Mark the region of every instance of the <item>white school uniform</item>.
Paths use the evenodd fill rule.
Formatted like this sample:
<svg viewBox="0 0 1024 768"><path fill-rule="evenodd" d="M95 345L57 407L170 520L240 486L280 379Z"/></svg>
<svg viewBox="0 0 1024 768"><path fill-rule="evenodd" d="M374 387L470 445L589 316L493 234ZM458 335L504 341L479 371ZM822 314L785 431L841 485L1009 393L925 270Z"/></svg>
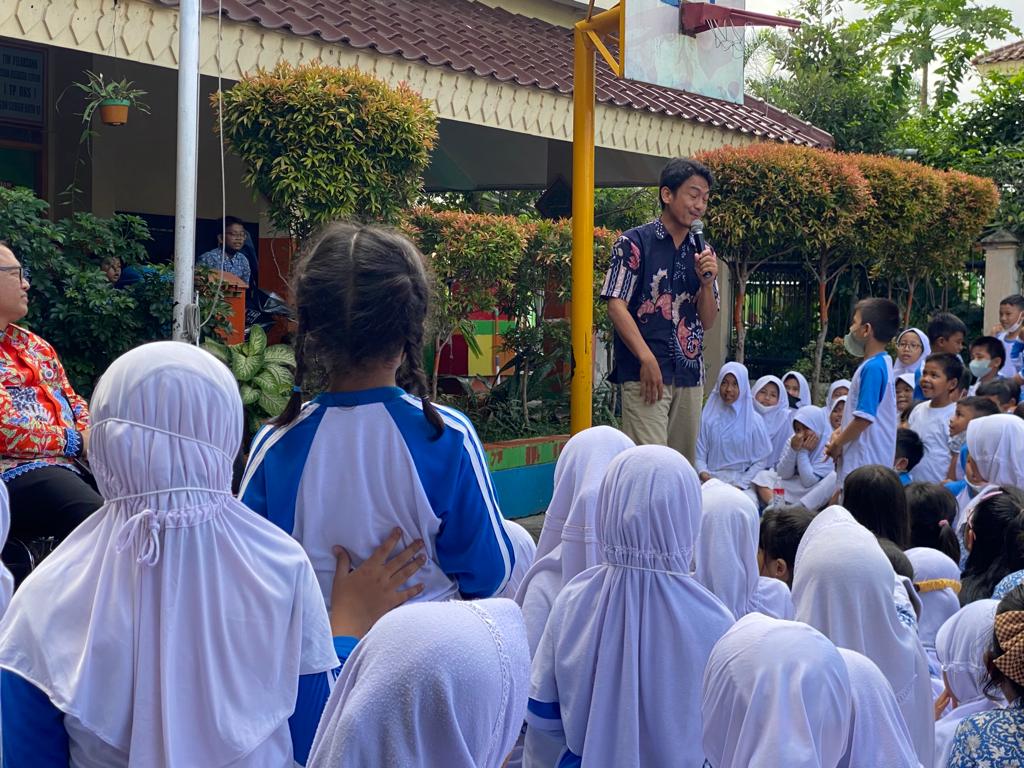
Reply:
<svg viewBox="0 0 1024 768"><path fill-rule="evenodd" d="M747 370L741 363L729 362L721 368L715 385L703 409L694 465L698 473L705 472L718 479L746 490L756 474L765 467L765 463L772 450L772 443L764 422L754 407ZM719 389L723 379L729 373L735 377L739 386L739 396L734 403L727 405L721 400Z"/></svg>
<svg viewBox="0 0 1024 768"><path fill-rule="evenodd" d="M896 407L894 383L891 358L883 351L866 360L857 368L852 381L840 428L844 430L856 417L872 422L858 438L845 446L837 465L837 485L842 486L846 476L859 467L874 464L891 468L894 463L898 414Z"/></svg>
<svg viewBox="0 0 1024 768"><path fill-rule="evenodd" d="M955 414L956 406L955 401L941 407L933 407L930 400L917 405L912 411L908 420L909 426L921 439L924 446L924 456L911 472L912 481L939 483L945 480L950 461L949 442L949 422Z"/></svg>
<svg viewBox="0 0 1024 768"><path fill-rule="evenodd" d="M986 491L999 486L1007 485L1024 489L1024 451L1020 450L1024 443L1024 420L1012 414L999 414L972 419L968 424L966 441L969 454L987 485L971 499L966 488L959 498L961 505L953 528L961 534L971 511L984 496Z"/></svg>
<svg viewBox="0 0 1024 768"><path fill-rule="evenodd" d="M813 451L796 450L788 443L777 466L776 470L787 503L800 503L806 495L827 479L834 469L834 462L825 455L825 448L832 431L823 409L815 406L806 406L798 410L793 417L794 423L798 422L809 429L818 436L818 442Z"/></svg>
<svg viewBox="0 0 1024 768"><path fill-rule="evenodd" d="M1012 379L1020 370L1020 358L1019 353L1014 359L1014 340L1006 340L1007 332L1004 330L997 332L996 337L1003 345L1005 351L1004 360L1004 365L998 374L1005 378Z"/></svg>

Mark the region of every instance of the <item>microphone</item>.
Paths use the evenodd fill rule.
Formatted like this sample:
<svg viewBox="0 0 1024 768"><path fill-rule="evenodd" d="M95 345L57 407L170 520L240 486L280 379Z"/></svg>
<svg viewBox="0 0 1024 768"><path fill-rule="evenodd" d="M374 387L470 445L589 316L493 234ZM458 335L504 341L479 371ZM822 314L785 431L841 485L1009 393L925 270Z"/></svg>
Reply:
<svg viewBox="0 0 1024 768"><path fill-rule="evenodd" d="M706 246L703 236L703 224L701 220L697 219L691 223L690 230L695 242L697 253L702 253ZM711 277L711 272L705 272L703 276L706 280Z"/></svg>

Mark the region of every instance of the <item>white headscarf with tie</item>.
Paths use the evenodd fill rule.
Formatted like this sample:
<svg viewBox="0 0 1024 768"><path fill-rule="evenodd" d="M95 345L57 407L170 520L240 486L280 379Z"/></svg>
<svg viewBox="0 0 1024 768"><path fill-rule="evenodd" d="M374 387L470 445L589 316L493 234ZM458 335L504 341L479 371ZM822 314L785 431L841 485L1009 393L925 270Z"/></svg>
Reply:
<svg viewBox="0 0 1024 768"><path fill-rule="evenodd" d="M930 343L926 334L918 328L909 328L901 332L897 337L896 342L897 346L904 335L911 334L915 334L922 347L922 351L920 357L914 362L908 365L902 363L897 356L893 366L893 375L894 379L902 374L909 374L914 375L919 369L923 368L924 362L931 352Z"/></svg>
<svg viewBox="0 0 1024 768"><path fill-rule="evenodd" d="M16 673L48 695L53 704L111 747L129 755L128 766L143 768L219 767L245 758L259 764L262 746L283 729L294 709L299 677L337 667L326 610L312 567L297 541L232 498L232 465L242 437L242 404L232 372L208 353L183 343L163 342L137 347L114 362L100 380L93 397L90 461L105 504L77 528L23 583L0 627L0 667Z"/></svg>
<svg viewBox="0 0 1024 768"><path fill-rule="evenodd" d="M782 378L784 383L791 377L795 379L799 385L799 398L795 408L798 408L813 405L813 401L809 384L805 376L797 371L793 370L786 373ZM783 394L786 394L784 390Z"/></svg>
<svg viewBox="0 0 1024 768"><path fill-rule="evenodd" d="M701 491L696 472L678 452L662 446L640 446L621 453L610 464L598 494L597 537L603 548L603 563L577 576L557 597L534 660L531 678L531 709L528 715L527 750L534 729L564 732L566 746L586 764L617 766L657 765L669 758L674 765L702 765L699 683L712 647L734 620L723 604L689 574L701 516Z"/></svg>

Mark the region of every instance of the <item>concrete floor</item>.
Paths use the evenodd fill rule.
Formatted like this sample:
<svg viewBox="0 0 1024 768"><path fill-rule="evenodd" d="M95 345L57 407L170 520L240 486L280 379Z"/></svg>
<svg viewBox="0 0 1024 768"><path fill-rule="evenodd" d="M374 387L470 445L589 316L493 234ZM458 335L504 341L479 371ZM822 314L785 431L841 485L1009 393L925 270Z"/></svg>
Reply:
<svg viewBox="0 0 1024 768"><path fill-rule="evenodd" d="M527 529L536 541L538 538L544 522L545 514L540 514L523 518L519 518L514 521Z"/></svg>

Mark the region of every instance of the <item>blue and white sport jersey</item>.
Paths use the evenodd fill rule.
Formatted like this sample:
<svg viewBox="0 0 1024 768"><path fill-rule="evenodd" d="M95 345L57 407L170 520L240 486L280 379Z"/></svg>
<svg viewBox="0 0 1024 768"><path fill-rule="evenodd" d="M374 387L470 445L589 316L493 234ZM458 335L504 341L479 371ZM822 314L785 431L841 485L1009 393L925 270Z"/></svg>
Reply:
<svg viewBox="0 0 1024 768"><path fill-rule="evenodd" d="M838 483L840 487L848 474L861 466L876 464L892 468L894 463L898 416L897 412L891 358L883 351L868 359L860 365L853 376L847 402L840 428L845 429L857 416L872 423L858 438L844 447L841 459L838 463Z"/></svg>
<svg viewBox="0 0 1024 768"><path fill-rule="evenodd" d="M270 519L302 544L310 559L327 603L337 562L332 547L341 544L350 554L354 567L365 561L396 526L404 533L399 549L422 537L427 563L413 578L425 587L418 600L489 597L501 591L510 577L515 560L513 548L505 529L489 473L486 455L470 421L456 410L436 405L447 427L439 439L424 414L421 401L395 386L352 392L324 393L305 405L294 423L284 427L265 426L254 438L239 498L257 513Z"/></svg>
<svg viewBox="0 0 1024 768"><path fill-rule="evenodd" d="M1006 340L1007 332L1005 330L997 333L996 338L1000 340L1004 347L1005 353L1004 367L999 371L999 375L1005 378L1011 379L1017 374L1021 373L1024 366L1024 360L1022 360L1022 353L1024 353L1024 344L1019 339L1015 340Z"/></svg>

